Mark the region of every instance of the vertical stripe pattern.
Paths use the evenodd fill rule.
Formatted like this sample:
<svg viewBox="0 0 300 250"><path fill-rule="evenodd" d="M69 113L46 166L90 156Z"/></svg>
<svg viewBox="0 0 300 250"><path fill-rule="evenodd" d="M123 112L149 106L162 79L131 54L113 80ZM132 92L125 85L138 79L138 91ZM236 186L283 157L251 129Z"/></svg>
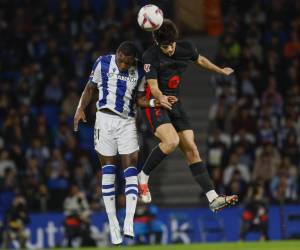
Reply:
<svg viewBox="0 0 300 250"><path fill-rule="evenodd" d="M135 116L135 107L136 95L139 83L142 81L144 75L142 69L138 66L134 66L130 67L128 71L122 72L119 70L116 61L116 56L112 54L113 55L106 55L98 58L94 65L90 76L90 80L97 85L99 92L99 98L97 102L97 109L100 110L105 108L109 109L123 117L126 118Z"/></svg>
<svg viewBox="0 0 300 250"><path fill-rule="evenodd" d="M107 104L107 97L109 93L108 88L109 88L108 83L108 75L107 75L109 71L111 60L112 55L110 55L102 57L101 62L101 69L102 85L101 83L102 91L102 99L99 100L99 107L103 106Z"/></svg>
<svg viewBox="0 0 300 250"><path fill-rule="evenodd" d="M124 99L125 93L127 89L127 82L123 80L119 79L117 81L116 97L115 108L117 111L122 113L124 109L124 103L125 103ZM122 76L128 77L128 71L121 74L124 75ZM132 98L130 99L133 99L133 95Z"/></svg>

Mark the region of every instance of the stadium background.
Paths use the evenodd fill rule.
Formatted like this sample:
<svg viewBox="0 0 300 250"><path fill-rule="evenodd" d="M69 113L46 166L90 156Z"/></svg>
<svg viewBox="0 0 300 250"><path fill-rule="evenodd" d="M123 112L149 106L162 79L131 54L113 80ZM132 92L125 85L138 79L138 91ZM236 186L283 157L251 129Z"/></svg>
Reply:
<svg viewBox="0 0 300 250"><path fill-rule="evenodd" d="M68 194L70 186L76 184L86 195L90 208L100 219L92 221L102 228L105 220L101 198L101 175L93 148L93 127L95 104L88 107L88 123L81 126L78 135L72 132L72 120L80 96L94 61L99 55L113 52L122 40L134 40L141 51L151 44L151 35L139 29L136 22L136 15L139 7L150 2L161 7L166 17L171 18L178 24L181 36L192 40L197 44L200 53L222 66L232 66L236 75L226 78L190 68L185 76L186 91L182 93L195 128L197 142L209 166L218 191L222 193L238 193L241 198L239 205L214 217L206 210L207 203L185 167L181 156L176 152L155 172L150 184L154 194L154 202L159 208L158 216L172 232L171 218L175 218L178 223L175 233L197 234L191 241L201 241L238 240L243 208L250 202L254 188L263 187L263 199L270 209L269 213L273 217L269 228L272 239L299 238L300 218L299 206L300 136L300 99L299 66L300 44L299 38L300 24L300 1L277 0L237 1L179 1L73 0L65 1L1 0L0 5L0 214L3 222L17 194L25 197L28 211L33 214L30 226L35 233L41 228L39 216L59 216L54 219L59 227L63 203ZM143 120L139 117L142 150L139 165L140 167L155 141ZM206 239L203 235L212 232L196 224L187 231L180 231L183 226L193 221L193 216L206 219L215 231ZM123 208L122 179L120 175L119 195L119 207ZM235 229L231 230L226 222L234 218ZM195 213L181 209L185 207L194 207ZM173 242L170 231L168 242Z"/></svg>

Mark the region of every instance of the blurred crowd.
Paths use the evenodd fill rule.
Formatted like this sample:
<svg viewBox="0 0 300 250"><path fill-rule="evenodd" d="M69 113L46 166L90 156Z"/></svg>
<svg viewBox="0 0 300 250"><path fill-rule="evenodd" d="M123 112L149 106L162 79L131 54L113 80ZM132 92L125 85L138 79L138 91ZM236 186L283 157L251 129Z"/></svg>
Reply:
<svg viewBox="0 0 300 250"><path fill-rule="evenodd" d="M93 129L95 106L93 101L87 110L87 116L88 124L81 126L77 134L73 132L73 117L82 91L86 83L94 62L102 54L113 53L120 43L125 40L133 40L141 50L151 39L150 33L144 32L137 25L136 16L140 6L145 5L148 1L114 0L109 1L101 0L19 0L2 0L0 4L0 147L0 215L5 213L11 205L16 195L22 194L25 198L29 211L45 211L62 210L64 201L68 194L71 184L77 185L85 194L92 210L102 209L101 199L99 164L93 149ZM160 5L168 2L163 0Z"/></svg>
<svg viewBox="0 0 300 250"><path fill-rule="evenodd" d="M276 0L260 0L251 2L237 1L223 1L224 25L224 32L219 41L219 47L217 53L217 60L218 64L235 68L235 73L231 78L219 76L212 78L215 87L216 99L210 110L209 116L210 128L208 142L208 163L211 168L211 173L219 191L226 193L239 193L241 200L246 201L257 187L263 187L265 200L274 203L292 203L299 202L300 154L300 80L299 76L300 68L300 1Z"/></svg>
<svg viewBox="0 0 300 250"><path fill-rule="evenodd" d="M151 42L151 34L141 31L136 22L136 14L139 8L149 1L111 0L41 0L1 0L0 5L0 187L0 215L4 215L9 209L16 199L24 201L28 211L44 211L63 210L66 198L72 195L74 186L80 190L80 196L92 211L102 209L99 165L93 149L93 129L95 106L93 102L87 109L87 124L80 127L77 134L73 132L73 117L81 92L85 85L93 63L99 55L113 52L121 41L133 39L141 51ZM222 1L225 31L220 40L217 57L217 64L234 67L236 74L231 77L214 76L216 100L210 111L210 135L208 141L208 155L207 160L219 193L240 193L242 199L246 199L255 184L264 187L265 195L275 202L298 202L299 189L300 155L299 149L300 131L300 97L299 66L300 44L299 38L300 26L300 3L296 1L274 0L260 0L247 3L243 1ZM172 9L162 6L170 4L168 0L156 2L167 11ZM139 123L144 130L144 125Z"/></svg>

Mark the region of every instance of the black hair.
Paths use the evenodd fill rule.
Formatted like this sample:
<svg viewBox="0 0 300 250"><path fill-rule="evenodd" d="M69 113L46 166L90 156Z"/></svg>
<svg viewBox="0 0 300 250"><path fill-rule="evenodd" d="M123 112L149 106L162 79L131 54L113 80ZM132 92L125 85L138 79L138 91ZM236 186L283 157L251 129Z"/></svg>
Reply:
<svg viewBox="0 0 300 250"><path fill-rule="evenodd" d="M120 52L126 56L131 56L135 58L137 57L138 51L136 47L133 42L127 41L123 41L125 42L122 42L119 46L117 50L117 52Z"/></svg>
<svg viewBox="0 0 300 250"><path fill-rule="evenodd" d="M153 33L153 37L156 42L160 45L166 45L170 44L174 42L178 39L178 30L176 26L172 21L168 19L164 19L163 23L159 29L154 31Z"/></svg>

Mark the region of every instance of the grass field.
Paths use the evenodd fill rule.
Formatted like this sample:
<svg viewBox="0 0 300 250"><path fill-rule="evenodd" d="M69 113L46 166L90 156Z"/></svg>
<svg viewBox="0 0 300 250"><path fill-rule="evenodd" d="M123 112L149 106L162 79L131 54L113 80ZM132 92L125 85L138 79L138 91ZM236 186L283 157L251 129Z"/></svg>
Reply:
<svg viewBox="0 0 300 250"><path fill-rule="evenodd" d="M248 242L226 243L204 244L178 245L143 246L139 246L127 247L128 246L120 247L108 247L105 249L114 250L119 250L123 248L127 250L300 250L300 240L298 241L281 241L259 242ZM103 249L105 248L80 248L80 250L90 250ZM59 250L58 248L54 250Z"/></svg>

